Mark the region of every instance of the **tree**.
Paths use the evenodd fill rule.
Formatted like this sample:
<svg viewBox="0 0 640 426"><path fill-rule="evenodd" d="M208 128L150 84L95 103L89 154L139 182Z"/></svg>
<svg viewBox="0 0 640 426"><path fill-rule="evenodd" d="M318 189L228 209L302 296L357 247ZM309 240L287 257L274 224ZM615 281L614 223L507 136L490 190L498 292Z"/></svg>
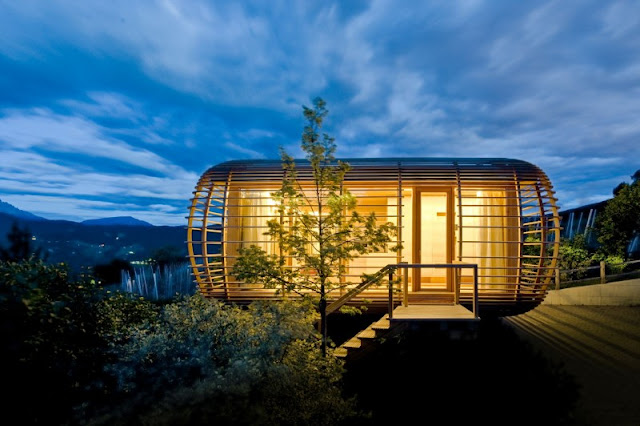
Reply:
<svg viewBox="0 0 640 426"><path fill-rule="evenodd" d="M183 248L173 245L166 245L153 251L150 257L152 264L156 265L162 268L170 264L178 264L187 262L186 254Z"/></svg>
<svg viewBox="0 0 640 426"><path fill-rule="evenodd" d="M640 175L640 170L637 170L632 177L633 181L631 184L621 184L616 187L614 191L614 198L608 202L602 214L597 218L595 227L598 235L598 241L601 245L601 250L604 254L618 256L625 258L627 254L627 248L632 239L640 232L640 180L637 179Z"/></svg>
<svg viewBox="0 0 640 426"><path fill-rule="evenodd" d="M17 222L14 222L10 231L7 235L7 239L9 242L9 246L7 249L0 247L0 260L14 262L28 259L31 257L39 258L41 255L41 249L32 247L32 235L26 227L21 229Z"/></svg>
<svg viewBox="0 0 640 426"><path fill-rule="evenodd" d="M320 314L320 329L322 336L322 354L326 356L327 338L326 309L329 294L348 285L343 279L349 261L362 254L385 251L398 231L391 222L379 224L374 213L364 217L356 211L357 200L342 184L351 166L334 158L336 147L334 138L325 133L320 134L324 119L328 113L324 99L316 98L313 102L314 108L303 107L304 118L308 121L302 133L301 148L305 152L311 171L311 182L299 179L294 159L281 148L281 156L284 174L280 189L271 194L278 208L279 218L269 220L267 235L278 244L279 253L270 255L258 246L253 245L239 250L239 257L234 265L232 274L239 279L252 283L261 283L266 287L305 295L311 293L317 298L317 308ZM378 283L382 278L382 274L362 275L362 282ZM295 260L295 265L287 265L287 254ZM393 246L388 250L396 251L399 247Z"/></svg>
<svg viewBox="0 0 640 426"><path fill-rule="evenodd" d="M126 260L116 258L111 260L108 264L98 264L93 267L93 272L99 283L104 285L120 283L122 279L122 271L126 271L131 275L135 274L133 268L130 262Z"/></svg>

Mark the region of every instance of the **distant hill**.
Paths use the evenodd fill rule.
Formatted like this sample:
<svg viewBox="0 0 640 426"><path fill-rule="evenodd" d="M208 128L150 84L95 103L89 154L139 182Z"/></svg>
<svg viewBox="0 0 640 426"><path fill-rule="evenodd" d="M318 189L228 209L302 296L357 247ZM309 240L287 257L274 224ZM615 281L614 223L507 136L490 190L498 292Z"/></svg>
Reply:
<svg viewBox="0 0 640 426"><path fill-rule="evenodd" d="M87 220L79 222L84 225L99 226L110 226L114 225L127 226L153 226L153 225L145 221L140 220L130 216L120 216L114 217Z"/></svg>
<svg viewBox="0 0 640 426"><path fill-rule="evenodd" d="M135 224L128 220L126 224L96 224L59 220L33 219L0 212L0 246L7 246L8 242L6 238L11 229L13 223L17 222L20 227L25 228L33 235L33 246L40 247L47 256L46 261L53 263L67 263L75 272L100 264L105 264L116 258L131 261L144 261L160 248L175 247L186 259L187 252L186 241L187 233L186 226L153 226L141 220Z"/></svg>
<svg viewBox="0 0 640 426"><path fill-rule="evenodd" d="M15 217L22 218L30 220L37 221L48 220L41 217L33 214L29 212L21 210L10 204L1 200L0 201L0 213L5 213L11 215Z"/></svg>

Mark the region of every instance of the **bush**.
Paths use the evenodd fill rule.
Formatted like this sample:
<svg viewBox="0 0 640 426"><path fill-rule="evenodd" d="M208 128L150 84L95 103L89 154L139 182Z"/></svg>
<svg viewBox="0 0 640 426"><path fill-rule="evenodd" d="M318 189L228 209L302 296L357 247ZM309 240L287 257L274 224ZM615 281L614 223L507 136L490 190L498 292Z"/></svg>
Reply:
<svg viewBox="0 0 640 426"><path fill-rule="evenodd" d="M342 375L342 363L333 357L322 357L318 347L319 341L311 322L315 315L310 308L293 302L255 303L245 310L221 304L196 295L165 306L160 314L159 321L132 328L127 344L112 346L117 361L107 367L118 383L116 405L103 407L101 414L92 424L199 424L219 422L223 424L333 424L355 415L354 401L342 399L339 383Z"/></svg>
<svg viewBox="0 0 640 426"><path fill-rule="evenodd" d="M48 265L37 259L19 262L0 262L0 331L3 344L1 371L4 388L10 390L5 398L10 417L19 417L23 424L200 424L207 422L231 424L334 424L357 415L353 400L343 398L341 393L342 363L333 357L321 357L320 339L312 324L317 315L310 305L291 302L253 304L246 309L224 305L197 295L176 300L160 306L134 295L104 290L91 279L71 280L65 265Z"/></svg>
<svg viewBox="0 0 640 426"><path fill-rule="evenodd" d="M133 267L129 261L121 259L113 259L109 264L98 264L93 267L93 272L98 282L105 285L121 283L122 271L128 271L128 273L133 274Z"/></svg>
<svg viewBox="0 0 640 426"><path fill-rule="evenodd" d="M585 277L587 273L586 268L590 266L594 263L594 259L593 254L588 251L586 239L583 235L579 234L572 239L568 239L562 240L559 249L558 267L562 270L570 270L579 269L576 271L561 273L561 281L568 281L577 280Z"/></svg>
<svg viewBox="0 0 640 426"><path fill-rule="evenodd" d="M88 399L101 397L109 386L110 378L103 373L104 365L110 361L108 349L115 336L121 335L124 328L149 316L148 301L130 299L124 295L104 293L92 279L71 280L66 265L51 265L35 258L18 262L0 262L0 337L5 346L2 352L3 384L10 391L5 402L19 415L23 423L59 424L72 418L74 406L80 407Z"/></svg>
<svg viewBox="0 0 640 426"><path fill-rule="evenodd" d="M616 255L606 255L602 253L599 253L594 256L594 261L599 262L604 261L606 265L606 273L614 275L622 273L626 268L625 260L623 257Z"/></svg>
<svg viewBox="0 0 640 426"><path fill-rule="evenodd" d="M8 394L9 407L21 410L24 423L47 422L56 423L70 415L70 400L74 400L82 391L87 382L94 379L100 370L100 360L96 350L100 347L95 330L95 314L90 308L93 296L91 281L76 283L70 282L67 268L62 265L48 265L39 260L33 259L19 262L0 262L0 321L2 332L2 340L6 347L2 352L3 384L12 391Z"/></svg>

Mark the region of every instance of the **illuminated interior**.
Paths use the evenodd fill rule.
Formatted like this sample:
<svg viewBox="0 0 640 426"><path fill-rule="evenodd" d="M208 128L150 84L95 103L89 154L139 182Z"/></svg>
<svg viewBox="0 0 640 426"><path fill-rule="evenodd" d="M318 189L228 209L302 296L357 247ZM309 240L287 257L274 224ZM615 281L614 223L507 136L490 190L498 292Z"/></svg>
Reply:
<svg viewBox="0 0 640 426"><path fill-rule="evenodd" d="M462 261L479 264L479 283L482 289L489 290L507 290L515 284L518 273L518 259L520 244L517 199L513 191L497 190L475 190L461 192L463 201L459 218L462 224L459 234L462 240L462 244L456 245L457 251L456 256ZM470 272L466 272L466 276L462 280L462 290L471 291L471 281ZM461 245L462 251L458 250Z"/></svg>
<svg viewBox="0 0 640 426"><path fill-rule="evenodd" d="M447 222L448 193L419 191L420 200L416 207L419 211L418 220L413 226L420 229L416 246L419 255L415 259L415 263L430 264L450 263L452 259L449 253L450 247L450 241L448 241ZM430 290L451 291L448 281L447 270L440 268L424 268L415 270L414 275L415 283L412 291L425 291Z"/></svg>
<svg viewBox="0 0 640 426"><path fill-rule="evenodd" d="M397 252L389 250L362 255L347 264L341 282L346 285L358 285L363 273L375 273L386 265L401 262L427 264L469 263L478 265L480 302L507 310L528 309L541 301L554 274L559 238L559 219L551 186L546 175L536 167L526 162L504 159L416 159L410 160L356 159L344 185L357 199L357 212L362 215L375 214L379 224L389 221L401 229L396 242L403 247ZM240 248L255 244L270 254L281 254L287 257L287 267L297 267L295 260L286 253L279 253L281 247L265 235L268 219L278 218L286 225L289 218L279 218L278 209L270 193L279 188L282 177L282 166L276 161L225 162L204 174L195 190L189 217L188 246L195 278L202 294L237 301L273 296L273 291L237 281L230 273ZM451 268L421 268L408 273L409 293L416 300L430 300L431 295L454 292L456 280L460 283L460 300L464 303L471 300L473 289L471 272L467 269L461 270L457 280ZM361 297L386 304L385 282L377 289L366 290ZM299 172L302 188L310 182L309 170L302 167Z"/></svg>
<svg viewBox="0 0 640 426"><path fill-rule="evenodd" d="M449 210L447 192L411 188L403 190L402 205L401 260L409 263L436 264L452 262L451 247L462 247L462 251L456 250L456 257L479 265L479 284L487 289L501 289L516 282L517 259L519 246L517 219L507 214L517 212L513 196L507 196L507 191L466 191L462 193L465 203L462 207L463 244L457 246L451 239L454 234L447 231ZM232 266L240 248L256 245L269 254L278 254L278 244L263 234L268 230L267 221L274 218L279 218L276 203L271 194L276 188L255 190L239 187L229 191L227 209L226 238L228 265ZM358 200L356 211L362 215L375 214L379 224L388 221L398 226L398 199L397 190L368 189L355 187L349 189ZM347 264L346 282L356 284L363 273L373 273L380 269L380 265L395 263L398 255L391 251L386 251L361 255ZM421 268L409 276L412 291L451 291L451 277L444 268ZM471 274L464 270L462 278L462 291L470 291ZM414 194L419 194L421 200L414 206ZM295 266L296 262L290 258L288 265ZM420 233L414 239L414 229Z"/></svg>

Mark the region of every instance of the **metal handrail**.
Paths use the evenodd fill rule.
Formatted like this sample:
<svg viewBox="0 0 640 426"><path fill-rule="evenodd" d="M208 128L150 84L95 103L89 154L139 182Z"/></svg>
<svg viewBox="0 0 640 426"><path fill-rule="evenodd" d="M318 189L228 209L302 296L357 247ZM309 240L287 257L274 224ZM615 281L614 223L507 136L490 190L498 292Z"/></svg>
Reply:
<svg viewBox="0 0 640 426"><path fill-rule="evenodd" d="M365 281L350 290L338 299L333 302L327 306L326 311L326 315L328 315L341 307L352 298L363 291L367 288L373 284L378 282L378 277L382 276L386 272L391 269L391 265L387 265L378 271L371 280Z"/></svg>
<svg viewBox="0 0 640 426"><path fill-rule="evenodd" d="M394 264L389 264L382 268L375 274L375 278L369 281L365 281L354 288L326 307L326 313L327 315L337 310L352 298L373 284L378 282L376 278L388 271L389 275L389 301L388 306L389 314L389 318L393 318L393 305L394 301L393 292L393 276L396 270L401 268L405 270L404 276L403 301L404 306L408 306L408 268L432 268L473 269L474 285L472 311L475 317L478 317L478 265L462 262L435 264L411 264L404 262ZM457 273L454 280L455 288L454 294L455 296L455 303L458 304L460 288Z"/></svg>

